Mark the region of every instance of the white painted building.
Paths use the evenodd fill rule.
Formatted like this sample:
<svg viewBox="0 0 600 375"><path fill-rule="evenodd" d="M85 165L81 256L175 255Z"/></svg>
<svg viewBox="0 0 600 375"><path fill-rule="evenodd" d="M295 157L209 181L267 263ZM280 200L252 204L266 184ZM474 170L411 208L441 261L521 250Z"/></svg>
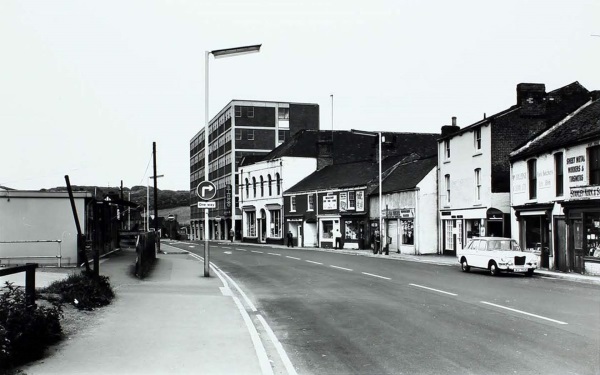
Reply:
<svg viewBox="0 0 600 375"><path fill-rule="evenodd" d="M317 167L317 158L284 156L275 159L263 161L239 167L239 175L240 187L238 193L240 205L242 212L242 239L246 242L269 243L283 244L285 237L283 222L284 217L283 208L284 204L282 195L284 191L315 171Z"/></svg>
<svg viewBox="0 0 600 375"><path fill-rule="evenodd" d="M573 114L518 149L511 153L511 173L512 237L518 240L523 248L539 254L541 267L561 271L600 275L600 99L586 104Z"/></svg>

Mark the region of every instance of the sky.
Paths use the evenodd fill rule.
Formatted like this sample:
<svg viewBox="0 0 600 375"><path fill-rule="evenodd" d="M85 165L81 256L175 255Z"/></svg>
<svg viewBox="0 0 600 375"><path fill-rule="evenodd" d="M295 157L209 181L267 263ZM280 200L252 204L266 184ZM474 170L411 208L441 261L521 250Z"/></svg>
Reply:
<svg viewBox="0 0 600 375"><path fill-rule="evenodd" d="M348 130L353 129L436 133L455 116L461 128L516 104L516 85L522 82L545 83L547 92L576 81L590 90L600 89L600 35L600 4L599 0L520 0L484 1L333 0L211 1L154 0L51 1L1 0L0 11L0 185L29 191L65 185L65 174L73 185L121 186L145 185L152 174L152 142L157 146L158 189L185 190L189 188L189 141L204 125L204 51L262 43L261 53L210 60L209 118L234 99L311 103L320 104L320 129Z"/></svg>

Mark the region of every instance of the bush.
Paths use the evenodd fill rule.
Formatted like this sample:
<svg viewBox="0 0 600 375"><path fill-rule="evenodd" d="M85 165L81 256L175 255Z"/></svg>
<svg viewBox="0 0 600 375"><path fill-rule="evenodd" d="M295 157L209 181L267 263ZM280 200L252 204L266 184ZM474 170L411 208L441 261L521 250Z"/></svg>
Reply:
<svg viewBox="0 0 600 375"><path fill-rule="evenodd" d="M6 288L0 296L0 369L7 369L16 365L41 357L46 347L60 340L62 336L60 321L62 314L61 305L55 303L48 307L40 306L36 308L25 308L25 293L23 289L6 282Z"/></svg>
<svg viewBox="0 0 600 375"><path fill-rule="evenodd" d="M108 277L104 276L94 277L93 274L88 274L85 270L79 274L70 274L67 279L56 281L43 290L44 293L59 294L61 302L72 304L80 310L90 310L110 304L115 295L110 284Z"/></svg>

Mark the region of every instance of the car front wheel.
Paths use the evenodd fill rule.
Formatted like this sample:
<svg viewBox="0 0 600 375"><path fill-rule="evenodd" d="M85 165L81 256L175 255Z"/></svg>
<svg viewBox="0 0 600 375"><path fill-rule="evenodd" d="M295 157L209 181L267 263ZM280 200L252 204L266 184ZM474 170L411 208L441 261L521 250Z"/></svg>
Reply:
<svg viewBox="0 0 600 375"><path fill-rule="evenodd" d="M469 272L470 270L470 266L468 264L466 259L464 257L461 262L461 270L464 272Z"/></svg>
<svg viewBox="0 0 600 375"><path fill-rule="evenodd" d="M534 269L528 269L526 272L526 276L531 277L532 277L534 273Z"/></svg>
<svg viewBox="0 0 600 375"><path fill-rule="evenodd" d="M500 271L498 268L496 263L494 262L492 262L489 267L490 273L493 276L498 276L500 275Z"/></svg>

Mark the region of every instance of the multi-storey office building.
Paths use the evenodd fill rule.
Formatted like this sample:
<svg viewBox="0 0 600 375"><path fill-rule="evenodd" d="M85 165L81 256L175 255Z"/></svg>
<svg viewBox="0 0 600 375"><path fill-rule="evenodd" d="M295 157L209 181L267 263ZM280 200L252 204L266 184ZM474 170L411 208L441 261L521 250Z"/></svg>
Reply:
<svg viewBox="0 0 600 375"><path fill-rule="evenodd" d="M468 238L475 236L511 236L510 203L510 168L509 155L512 150L527 140L558 122L589 100L590 92L577 82L547 93L543 84L522 83L517 85L517 104L505 110L481 120L462 129L457 126L454 117L452 126L442 127L442 136L438 142L438 196L440 239L440 248L444 254L455 255L456 250L465 245Z"/></svg>
<svg viewBox="0 0 600 375"><path fill-rule="evenodd" d="M190 141L190 187L191 239L205 239L205 234L211 239L224 239L232 228L238 234L241 227L241 212L239 208L239 179L237 173L239 162L245 156L258 156L267 154L287 139L303 129L319 129L319 108L317 104L258 101L232 100L209 122L208 129L209 180L217 186L217 193L214 199L217 208L209 210L209 225L207 230L203 227L204 215L203 209L196 207L199 199L195 192L198 184L205 179L205 129L201 129Z"/></svg>
<svg viewBox="0 0 600 375"><path fill-rule="evenodd" d="M593 101L588 102L569 117L526 143L511 154L511 202L513 210L513 238L517 239L525 250L538 253L542 266L561 271L600 275L600 104L599 93L595 92Z"/></svg>

